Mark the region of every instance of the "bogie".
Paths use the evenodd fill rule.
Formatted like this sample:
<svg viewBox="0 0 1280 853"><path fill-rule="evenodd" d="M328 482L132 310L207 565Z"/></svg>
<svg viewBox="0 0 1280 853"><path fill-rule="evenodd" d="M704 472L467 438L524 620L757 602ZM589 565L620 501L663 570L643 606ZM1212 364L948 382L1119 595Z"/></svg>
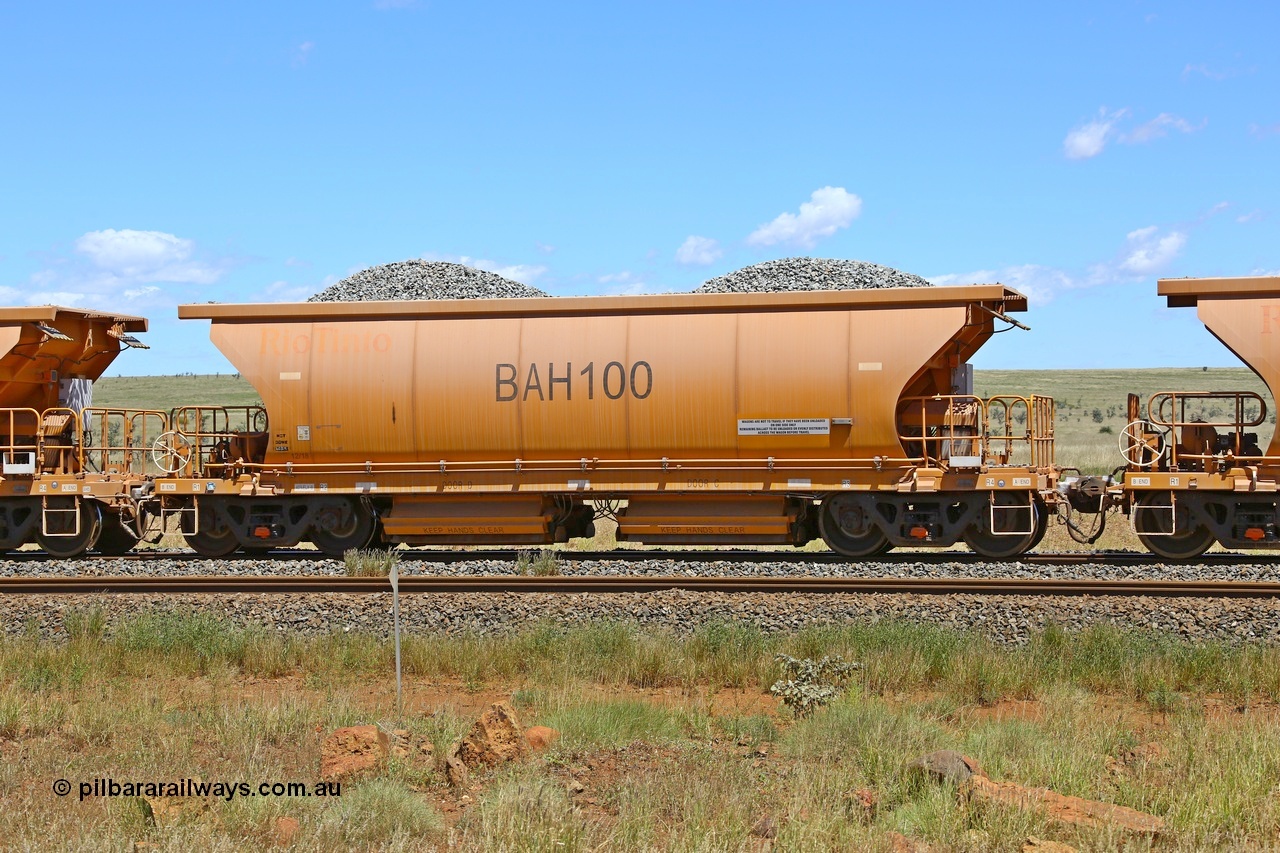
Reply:
<svg viewBox="0 0 1280 853"><path fill-rule="evenodd" d="M1143 545L1156 556L1173 561L1184 561L1199 557L1216 542L1211 530L1200 524L1188 501L1170 492L1147 492L1135 497L1132 515L1134 529Z"/></svg>
<svg viewBox="0 0 1280 853"><path fill-rule="evenodd" d="M993 492L977 518L964 534L964 541L974 552L987 559L1000 560L1015 559L1033 548L1044 535L1043 504L1030 493L1006 492Z"/></svg>

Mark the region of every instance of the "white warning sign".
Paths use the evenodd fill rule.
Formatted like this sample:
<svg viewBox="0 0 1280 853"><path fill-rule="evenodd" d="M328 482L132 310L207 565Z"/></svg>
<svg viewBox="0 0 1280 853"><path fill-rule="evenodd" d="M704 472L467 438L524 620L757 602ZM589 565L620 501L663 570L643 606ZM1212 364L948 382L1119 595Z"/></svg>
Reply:
<svg viewBox="0 0 1280 853"><path fill-rule="evenodd" d="M738 436L830 435L830 420L825 418L767 418L765 419L738 419Z"/></svg>

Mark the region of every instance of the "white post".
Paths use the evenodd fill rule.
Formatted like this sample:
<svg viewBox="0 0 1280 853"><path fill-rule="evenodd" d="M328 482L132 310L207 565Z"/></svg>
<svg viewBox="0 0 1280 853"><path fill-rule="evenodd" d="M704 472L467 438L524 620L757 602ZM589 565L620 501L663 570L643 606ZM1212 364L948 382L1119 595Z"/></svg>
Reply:
<svg viewBox="0 0 1280 853"><path fill-rule="evenodd" d="M397 725L403 725L402 675L401 664L401 649L399 603L398 594L398 560L391 564L389 577L393 594L394 641L395 647L395 660L397 697Z"/></svg>

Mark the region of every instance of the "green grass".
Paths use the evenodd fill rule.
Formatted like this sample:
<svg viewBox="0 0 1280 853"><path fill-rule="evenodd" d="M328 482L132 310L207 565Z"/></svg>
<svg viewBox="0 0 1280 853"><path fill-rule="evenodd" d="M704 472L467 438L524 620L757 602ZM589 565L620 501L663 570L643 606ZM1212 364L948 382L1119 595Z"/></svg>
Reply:
<svg viewBox="0 0 1280 853"><path fill-rule="evenodd" d="M515 570L517 574L523 575L544 577L561 575L562 573L556 551L552 549L531 549L520 551L515 564Z"/></svg>
<svg viewBox="0 0 1280 853"><path fill-rule="evenodd" d="M280 816L299 820L298 849L735 850L749 846L751 825L768 814L778 825L777 850L872 849L894 830L946 849L1018 850L1029 834L1056 839L1083 849L1148 848L1098 830L1062 829L1014 808L966 806L946 787L913 783L900 772L907 760L946 747L977 757L993 777L1149 811L1169 821L1159 849L1270 848L1280 837L1280 648L1192 642L1102 627L1072 634L1051 626L1022 648L1000 648L975 635L897 623L837 626L790 635L766 635L747 625L723 623L687 635L645 634L637 624L537 625L508 637L410 636L406 730L435 744L437 760L495 693L514 698L523 723L554 726L563 736L544 757L474 776L475 788L450 792L437 765L394 760L371 781L345 785L341 799L248 799L212 804L206 818L150 829L130 800L50 800L50 779L199 777L252 781L312 780L321 732L394 716L391 643L361 634L287 638L193 614L148 614L115 622L93 608L63 611L71 639L51 643L28 636L0 638L0 787L7 792L4 844L18 848L124 849L143 839L165 850L269 847ZM866 666L830 705L799 721L767 699L777 652L812 658L839 654ZM433 703L442 684L486 685L468 710ZM1129 749L1155 740L1164 750L1149 762L1121 766ZM860 788L873 789L880 804L867 812L853 795Z"/></svg>
<svg viewBox="0 0 1280 853"><path fill-rule="evenodd" d="M179 406L192 405L244 406L261 404L260 394L238 374L216 374L210 375L150 376L144 377L105 377L94 383L93 404L97 407L138 409L168 411Z"/></svg>
<svg viewBox="0 0 1280 853"><path fill-rule="evenodd" d="M389 577L392 567L399 563L399 556L396 551L376 549L364 550L352 549L344 553L344 568L346 575L354 577Z"/></svg>
<svg viewBox="0 0 1280 853"><path fill-rule="evenodd" d="M1126 422L1126 394L1134 391L1145 403L1154 392L1176 390L1253 390L1263 397L1270 413L1266 422L1258 428L1260 442L1265 451L1275 426L1275 403L1262 382L1248 368L1197 368L1086 370L983 370L975 372L975 392L981 396L1037 394L1054 397L1058 411L1055 423L1057 462L1092 473L1109 472L1122 462L1116 441ZM95 382L94 404L103 407L169 410L180 405L260 405L260 395L238 374L186 376L108 377ZM612 541L610 525L596 522L601 531L595 542L576 539L570 547L608 548Z"/></svg>
<svg viewBox="0 0 1280 853"><path fill-rule="evenodd" d="M1123 695L1168 712L1178 703L1169 696L1219 694L1240 705L1280 701L1280 648L1212 642L1188 643L1167 635L1097 626L1072 634L1052 625L1018 648L1003 648L977 635L906 623L882 622L810 629L789 635L764 634L750 624L711 624L685 635L649 632L632 623L594 623L569 628L543 622L509 636L411 635L404 638L403 658L406 675L422 679L449 679L478 684L517 683L540 687L525 693L525 704L545 708L554 685L578 682L641 689L744 689L765 691L782 674L774 658L779 653L816 660L828 654L864 665L853 679L866 692L883 695L937 688L960 703L981 706L1012 698L1032 698L1062 686ZM217 677L303 675L315 686L340 686L389 671L394 657L390 641L355 632L308 638L236 626L206 613L154 612L131 617L96 634L54 644L27 637L0 639L0 681L36 696L78 689L105 679L146 674ZM66 610L63 619L68 626L103 618L92 611Z"/></svg>
<svg viewBox="0 0 1280 853"><path fill-rule="evenodd" d="M1276 408L1270 392L1254 373L1246 368L1167 369L1030 371L1026 370L975 370L975 393L984 397L1009 394L1023 396L1034 394L1054 397L1056 407L1055 440L1057 464L1079 468L1088 473L1105 473L1122 464L1118 438L1126 423L1126 399L1128 393L1138 393L1144 408L1152 394L1165 391L1252 391L1261 395L1268 408L1268 420L1257 428L1260 445L1265 452L1274 431Z"/></svg>

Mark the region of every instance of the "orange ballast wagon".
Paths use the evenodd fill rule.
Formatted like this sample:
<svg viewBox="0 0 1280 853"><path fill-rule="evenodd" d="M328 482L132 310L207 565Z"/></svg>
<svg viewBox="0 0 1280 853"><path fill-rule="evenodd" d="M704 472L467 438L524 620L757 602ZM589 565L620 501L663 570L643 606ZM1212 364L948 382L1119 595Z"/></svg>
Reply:
<svg viewBox="0 0 1280 853"><path fill-rule="evenodd" d="M167 427L164 413L93 407L91 387L124 348L145 346L133 334L147 331L146 319L117 313L56 306L0 307L0 551L13 550L35 541L50 555L72 557L94 548L105 553L122 553L133 546L145 525L141 508L149 493L147 461L152 439Z"/></svg>
<svg viewBox="0 0 1280 853"><path fill-rule="evenodd" d="M1013 556L1033 546L1045 528L1044 498L1056 495L1051 398L973 397L967 361L1012 312L1026 310L1025 296L1001 285L954 287L749 294L685 294L621 297L180 306L180 318L212 320L211 339L262 396L263 411L197 407L174 413L172 433L163 442L171 474L156 481L165 512L181 514L190 544L207 555L311 540L330 554L382 541L417 543L548 543L589 534L595 517L616 517L619 539L656 543L804 543L820 535L841 554L864 557L900 544L948 546L961 538L988 556Z"/></svg>

